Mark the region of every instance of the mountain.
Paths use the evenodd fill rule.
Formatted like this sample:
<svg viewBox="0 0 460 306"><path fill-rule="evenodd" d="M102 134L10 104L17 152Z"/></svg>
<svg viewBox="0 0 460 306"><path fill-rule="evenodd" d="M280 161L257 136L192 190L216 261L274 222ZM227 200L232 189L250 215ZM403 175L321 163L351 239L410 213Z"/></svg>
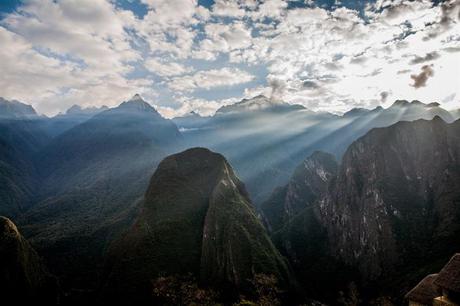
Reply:
<svg viewBox="0 0 460 306"><path fill-rule="evenodd" d="M364 108L354 108L346 112L342 116L346 118L357 117L363 116L368 114L371 110ZM375 111L379 111L383 109L380 107L375 109L373 110Z"/></svg>
<svg viewBox="0 0 460 306"><path fill-rule="evenodd" d="M336 178L332 180L325 195L290 221L275 237L277 243L293 264L300 278L308 282L317 271L322 269L322 279L315 278L315 283L330 286L331 281L358 281L369 291L370 284L384 292L398 295L399 290L410 288L420 277L420 271L428 271L437 267L438 262L443 261L458 249L460 233L460 120L448 124L438 116L431 120L419 120L411 122L401 122L386 128L375 128L352 144L345 153ZM315 258L321 259L313 264Z"/></svg>
<svg viewBox="0 0 460 306"><path fill-rule="evenodd" d="M385 109L380 107L367 111L354 109L344 115L341 119L339 124L339 128L323 138L314 146L319 145L318 150L321 150L333 153L336 157L340 159L350 144L357 139L365 134L373 128L380 127L386 127L401 121L412 121L420 119L432 120L435 116L440 116L445 122L453 122L454 118L451 113L440 107L438 103L425 104L415 100L411 102L404 100L396 100L390 107Z"/></svg>
<svg viewBox="0 0 460 306"><path fill-rule="evenodd" d="M431 254L419 254L430 247L433 253L455 241L460 229L460 210L457 204L460 200L459 181L460 175L460 145L458 133L460 129L460 120L448 125L439 117L435 117L432 121L420 120L410 123L402 122L385 129L375 129L352 145L344 156L338 177L323 205L321 212L334 246L334 252L347 263L358 265L362 274L370 279L394 272L398 265L408 266L407 259L411 258L411 264L418 260L426 260ZM339 226L341 231L351 233L348 237L338 234Z"/></svg>
<svg viewBox="0 0 460 306"><path fill-rule="evenodd" d="M171 120L179 127L181 132L187 132L191 130L192 131L198 129L202 126L206 125L207 121L212 117L204 117L193 111L185 115L180 117L176 117Z"/></svg>
<svg viewBox="0 0 460 306"><path fill-rule="evenodd" d="M23 213L34 204L34 197L39 189L39 178L35 159L36 155L50 140L46 133L41 127L37 120L21 119L6 119L0 121L0 215L4 215L11 218L17 217Z"/></svg>
<svg viewBox="0 0 460 306"><path fill-rule="evenodd" d="M286 286L290 280L289 268L272 243L255 213L244 186L234 173L231 167L223 156L203 148L193 148L166 158L161 162L152 178L146 193L143 207L135 223L125 236L114 244L110 253L105 286L106 294L118 301L124 298L131 301L147 299L152 294L150 285L152 280L160 276L191 273L203 284L219 289L236 290L250 290L250 280L260 273L276 276L281 285Z"/></svg>
<svg viewBox="0 0 460 306"><path fill-rule="evenodd" d="M95 107L82 108L82 107L78 105L74 105L68 109L65 114L68 115L94 115L103 111L108 110L108 108L107 106Z"/></svg>
<svg viewBox="0 0 460 306"><path fill-rule="evenodd" d="M58 301L58 288L56 280L48 271L41 259L30 245L19 232L16 226L7 218L0 216L0 286L2 294L1 297L2 302L9 304L34 303L43 303L47 305L56 305Z"/></svg>
<svg viewBox="0 0 460 306"><path fill-rule="evenodd" d="M97 114L53 139L39 154L41 182L37 203L27 212L21 225L26 237L30 237L31 242L50 262L54 273L63 277L63 284L69 288L96 285L94 274L97 270L97 266L102 264L102 256L108 243L131 224L150 177L161 159L181 147L181 136L174 123L161 117L154 108L136 96L117 107Z"/></svg>
<svg viewBox="0 0 460 306"><path fill-rule="evenodd" d="M99 107L93 107L83 108L78 105L73 105L63 114L59 114L53 117L46 120L42 120L42 124L44 128L51 137L55 137L76 126L86 121L95 115L109 109L105 106Z"/></svg>
<svg viewBox="0 0 460 306"><path fill-rule="evenodd" d="M216 114L235 113L239 113L243 112L245 113L253 111L275 111L290 110L294 109L298 110L300 109L304 109L304 107L300 105L291 105L283 102L268 98L262 95L258 95L250 99L244 99L241 101L234 104L223 106L217 110Z"/></svg>
<svg viewBox="0 0 460 306"><path fill-rule="evenodd" d="M93 176L96 169L94 163L100 163L117 165L119 171L123 169L130 172L136 167L127 168L119 162L135 163L130 166L140 166L146 158L153 157L155 152L159 153L169 146L174 145L180 140L181 136L173 122L164 118L151 106L136 95L131 100L121 103L118 107L101 112L85 122L66 132L55 139L43 151L42 171L49 181L48 187L52 190L57 186L61 188L67 188L66 184L75 187L80 181L80 173L89 170ZM106 167L101 171L109 171L113 170ZM89 181L85 180L84 185L88 185ZM65 181L60 180L65 176Z"/></svg>
<svg viewBox="0 0 460 306"><path fill-rule="evenodd" d="M30 118L34 118L38 117L37 113L32 106L23 103L16 100L12 100L10 101L0 97L0 119L13 119Z"/></svg>
<svg viewBox="0 0 460 306"><path fill-rule="evenodd" d="M458 119L460 119L460 109L455 109L457 110L452 110L451 113L453 117L457 120Z"/></svg>
<svg viewBox="0 0 460 306"><path fill-rule="evenodd" d="M325 113L311 111L301 106L275 101L263 96L257 96L219 109L214 116L204 118L189 116L185 119L176 119L175 121L184 136L187 147L203 146L225 155L241 176L256 206L268 199L275 188L286 185L295 168L308 156L318 150L332 153L339 161L350 144L373 128L389 126L399 121L411 121L419 119L432 119L436 114L448 122L453 122L454 116L435 103L425 104L418 101L409 102L404 100L396 101L390 108L377 107L373 109L353 109L341 116Z"/></svg>
<svg viewBox="0 0 460 306"><path fill-rule="evenodd" d="M183 134L188 146L203 146L225 155L244 180L256 205L268 197L275 187L286 184L288 179L296 165L305 158L305 150L300 150L299 146L305 148L319 135L328 133L329 128L325 123L335 115L314 113L298 105L292 105L280 102L275 102L263 96L258 96L251 99L245 99L238 103L220 108L214 116L198 120L176 121ZM302 157L297 157L298 153Z"/></svg>
<svg viewBox="0 0 460 306"><path fill-rule="evenodd" d="M319 151L316 151L297 167L288 184L282 187L276 189L268 200L261 204L260 208L267 226L273 233L278 230L292 218L311 205L323 195L327 190L329 182L337 175L338 165L333 155Z"/></svg>

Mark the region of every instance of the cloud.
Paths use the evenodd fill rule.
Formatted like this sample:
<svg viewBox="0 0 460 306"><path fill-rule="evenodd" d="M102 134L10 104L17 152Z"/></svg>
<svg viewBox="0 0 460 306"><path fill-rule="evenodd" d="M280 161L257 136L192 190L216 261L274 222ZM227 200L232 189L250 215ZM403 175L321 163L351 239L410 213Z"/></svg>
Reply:
<svg viewBox="0 0 460 306"><path fill-rule="evenodd" d="M439 53L435 51L427 53L424 57L416 56L410 61L410 64L418 64L423 63L428 61L432 61L440 57Z"/></svg>
<svg viewBox="0 0 460 306"><path fill-rule="evenodd" d="M269 85L271 88L270 99L273 100L281 100L286 90L287 85L285 81L279 79L273 78L271 79L269 79Z"/></svg>
<svg viewBox="0 0 460 306"><path fill-rule="evenodd" d="M180 97L181 106L176 109L170 107L156 106L156 108L165 118L169 118L180 117L188 114L193 111L203 116L209 116L214 115L217 109L223 106L236 103L242 99L242 97L235 97L227 99L217 100L209 100L197 98L187 97Z"/></svg>
<svg viewBox="0 0 460 306"><path fill-rule="evenodd" d="M416 88L418 88L426 86L426 83L428 79L434 75L434 71L431 66L426 65L422 67L422 72L417 75L411 75L411 79L415 80L414 81L414 84L410 85Z"/></svg>
<svg viewBox="0 0 460 306"><path fill-rule="evenodd" d="M458 0L454 0L452 1L448 1L441 4L441 11L442 15L441 17L440 24L444 26L448 26L452 23L458 22L460 19L460 1Z"/></svg>
<svg viewBox="0 0 460 306"><path fill-rule="evenodd" d="M180 75L191 72L193 70L189 67L187 67L178 63L172 62L164 62L156 58L149 58L144 61L144 65L147 69L156 74L160 76L167 77L175 76Z"/></svg>
<svg viewBox="0 0 460 306"><path fill-rule="evenodd" d="M76 2L72 1L30 0L0 21L0 67L2 71L0 82L3 96L17 99L31 103L41 112L52 114L62 111L75 103L83 106L96 105L117 105L121 97L127 97L137 92L153 92L150 81L143 79L127 79L125 75L133 70L131 63L141 58L140 53L131 47L130 42L131 38L125 30L134 18L131 12L117 10L110 2L84 0Z"/></svg>
<svg viewBox="0 0 460 306"><path fill-rule="evenodd" d="M148 14L144 18L150 23L156 24L156 26L163 28L168 28L176 26L179 24L188 24L196 22L194 16L200 12L197 11L198 7L198 3L197 0L142 0L142 2L148 5L149 9Z"/></svg>
<svg viewBox="0 0 460 306"><path fill-rule="evenodd" d="M142 18L119 5L118 0L28 0L20 4L17 9L0 20L0 85L3 95L33 103L41 112L54 113L64 109L70 104L114 105L136 92L152 97L161 108L170 112L183 111L185 106L203 108L209 102L209 110L221 104L221 97L246 97L259 92L292 103L300 103L319 111L342 112L357 106L372 106L376 103L387 104L386 92L399 99L441 100L439 92L460 95L458 84L460 39L459 28L460 0L447 0L438 5L430 1L378 0L361 11L351 9L339 4L333 7L319 6L312 1L306 6L290 5L288 0L242 1L217 0L210 8L203 7L197 0L141 0L148 10ZM207 90L204 101L200 89ZM433 65L418 71L425 64ZM219 87L225 87L224 95Z"/></svg>
<svg viewBox="0 0 460 306"><path fill-rule="evenodd" d="M191 92L197 89L210 89L216 87L225 87L232 86L249 82L253 80L254 76L245 71L235 68L224 68L220 69L215 69L200 71L194 74L181 77L174 78L168 85L170 89L185 92Z"/></svg>
<svg viewBox="0 0 460 306"><path fill-rule="evenodd" d="M305 82L304 80L302 84L303 88L310 89L315 89L319 88L319 86L316 82L307 80Z"/></svg>
<svg viewBox="0 0 460 306"><path fill-rule="evenodd" d="M241 1L227 0L216 0L213 6L212 7L212 14L216 16L222 17L226 17L241 18L245 16L245 11L239 3Z"/></svg>
<svg viewBox="0 0 460 306"><path fill-rule="evenodd" d="M124 30L124 25L127 20L134 17L131 13L117 11L110 3L103 1L82 0L78 2L70 1L61 1L57 2L49 0L40 1L36 0L31 0L19 8L18 13L9 14L2 22L9 30L23 37L33 45L63 56L68 56L69 60L81 61L86 65L99 71L106 71L125 72L130 69L126 62L135 60L140 58L139 53L130 46L129 42L130 38Z"/></svg>
<svg viewBox="0 0 460 306"><path fill-rule="evenodd" d="M382 102L386 102L387 99L390 93L388 91L384 91L380 93L381 100Z"/></svg>

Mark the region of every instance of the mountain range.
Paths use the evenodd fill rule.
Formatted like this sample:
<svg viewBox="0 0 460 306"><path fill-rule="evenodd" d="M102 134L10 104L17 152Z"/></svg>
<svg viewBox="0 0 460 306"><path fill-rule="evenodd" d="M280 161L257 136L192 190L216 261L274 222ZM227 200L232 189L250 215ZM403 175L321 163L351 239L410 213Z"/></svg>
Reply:
<svg viewBox="0 0 460 306"><path fill-rule="evenodd" d="M233 105L221 107L213 117L189 116L173 119L186 138L187 146L205 146L225 155L241 176L257 207L269 197L273 189L286 184L297 165L313 152L319 150L331 153L339 160L348 146L355 140L373 128L388 126L400 121L410 121L418 119L431 119L437 115L447 122L451 122L459 116L442 109L438 103L425 104L418 101L409 102L402 100L397 101L387 109L380 107L371 110L365 109L354 109L340 116L327 113L313 112L299 105L292 105L278 101L275 102L265 96L258 96L251 99L246 99Z"/></svg>
<svg viewBox="0 0 460 306"><path fill-rule="evenodd" d="M170 296L191 297L197 304L196 295L204 297L210 305L224 301L262 303L266 299L283 303L314 303L311 298L334 305L360 291L364 302L369 302L385 296L399 304L407 289L418 283L420 277L435 271L458 249L459 242L459 112L447 112L437 103L398 100L390 108L354 109L342 115L311 111L299 105L292 105L260 96L220 108L214 116L203 117L195 113L179 118L165 119L138 94L114 108L86 109L72 107L64 114L51 118L39 115L29 106L16 101L0 100L0 213L14 221L22 233L20 254L40 254L45 260L34 260L46 276L54 274L59 280L64 304L79 304L94 301L138 301L142 303L158 303L158 293L162 294L161 303L171 304ZM4 221L12 232L11 221Z"/></svg>

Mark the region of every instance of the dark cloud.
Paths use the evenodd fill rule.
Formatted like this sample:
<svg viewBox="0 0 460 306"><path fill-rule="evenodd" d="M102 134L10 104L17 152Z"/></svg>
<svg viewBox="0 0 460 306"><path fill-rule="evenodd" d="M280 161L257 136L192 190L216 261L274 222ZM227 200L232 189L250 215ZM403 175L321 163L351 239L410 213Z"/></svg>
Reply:
<svg viewBox="0 0 460 306"><path fill-rule="evenodd" d="M382 102L386 102L387 99L389 95L389 92L385 91L384 91L380 93L381 99Z"/></svg>
<svg viewBox="0 0 460 306"><path fill-rule="evenodd" d="M316 82L307 80L305 81L303 81L302 86L303 88L308 89L315 89L319 88L319 86Z"/></svg>
<svg viewBox="0 0 460 306"><path fill-rule="evenodd" d="M282 97L286 90L287 85L285 81L283 80L278 79L274 78L272 78L268 80L268 83L271 88L271 92L270 99L275 100L280 100Z"/></svg>
<svg viewBox="0 0 460 306"><path fill-rule="evenodd" d="M378 69L374 69L372 72L365 74L357 75L360 77L364 77L362 78L375 76L381 73L382 72L382 68L376 68Z"/></svg>
<svg viewBox="0 0 460 306"><path fill-rule="evenodd" d="M367 57L360 55L361 56L357 56L351 59L350 62L352 64L361 64L365 63L368 59Z"/></svg>
<svg viewBox="0 0 460 306"><path fill-rule="evenodd" d="M396 73L399 74L405 74L410 72L412 70L408 69L402 69L404 70L400 70Z"/></svg>
<svg viewBox="0 0 460 306"><path fill-rule="evenodd" d="M437 59L440 57L439 53L438 53L435 51L428 53L424 56L422 57L418 56L414 56L416 57L410 61L410 64L418 64Z"/></svg>
<svg viewBox="0 0 460 306"><path fill-rule="evenodd" d="M325 63L324 66L326 68L329 70L333 71L337 71L342 69L343 67L342 65L334 63L335 62L328 62L330 63Z"/></svg>
<svg viewBox="0 0 460 306"><path fill-rule="evenodd" d="M455 25L460 21L460 8L458 11L457 9L460 5L460 0L454 0L456 1L443 2L441 5L441 18L437 26L434 26L432 30L422 39L425 41L435 38L441 33Z"/></svg>
<svg viewBox="0 0 460 306"><path fill-rule="evenodd" d="M413 86L414 88L418 88L426 86L426 83L429 77L431 77L434 75L434 71L432 68L432 66L426 65L422 67L422 71L420 74L416 75L411 75L411 80L412 78L414 82L415 83L410 86Z"/></svg>
<svg viewBox="0 0 460 306"><path fill-rule="evenodd" d="M447 47L443 49L445 51L451 53L460 52L460 47Z"/></svg>
<svg viewBox="0 0 460 306"><path fill-rule="evenodd" d="M388 6L385 8L384 12L387 18L392 19L399 17L400 15L404 13L404 11L408 9L410 7L406 4L402 3L401 4Z"/></svg>
<svg viewBox="0 0 460 306"><path fill-rule="evenodd" d="M441 19L440 24L444 26L448 26L453 22L455 22L455 18L457 18L457 20L460 20L460 9L457 16L453 16L454 11L457 6L460 6L460 0L450 2L444 3L441 6L441 11L442 15Z"/></svg>

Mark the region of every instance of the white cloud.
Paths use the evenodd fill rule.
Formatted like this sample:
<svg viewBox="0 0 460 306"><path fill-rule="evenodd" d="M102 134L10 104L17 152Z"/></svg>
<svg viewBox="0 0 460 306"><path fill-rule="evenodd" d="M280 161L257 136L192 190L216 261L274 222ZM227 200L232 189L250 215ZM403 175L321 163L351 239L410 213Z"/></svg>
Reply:
<svg viewBox="0 0 460 306"><path fill-rule="evenodd" d="M235 97L227 99L215 100L208 100L184 96L184 97L179 98L181 105L180 107L176 109L169 107L156 106L157 110L166 118L171 118L183 116L188 114L193 111L203 116L210 116L214 115L217 109L223 106L233 104L241 100L243 97Z"/></svg>
<svg viewBox="0 0 460 306"><path fill-rule="evenodd" d="M275 93L283 100L294 103L301 103L315 110L344 111L355 106L373 107L377 103L387 105L396 99L418 99L422 101L437 101L453 109L460 99L460 34L459 23L460 0L445 1L442 5L433 5L432 1L382 0L366 6L364 18L359 12L343 7L328 9L315 6L312 1L309 7L288 9L288 1L281 0L251 1L237 1L219 0L209 9L199 5L197 0L141 0L148 6L147 14L141 18L128 11L115 6L115 0L29 0L20 5L15 12L6 15L0 22L0 86L5 97L20 99L33 103L39 110L50 113L64 110L70 104L115 105L136 92L164 101L173 98L175 107L161 106L163 110L176 114L195 107L209 112L223 103L218 99L202 100L192 95L199 89L206 89L211 97L213 88L228 86L228 95L239 98L260 92L269 95L276 84L284 85ZM421 87L413 87L412 75L419 75L423 65L431 65L434 72ZM237 85L254 81L256 87L244 89ZM386 100L381 99L381 92L388 92Z"/></svg>
<svg viewBox="0 0 460 306"><path fill-rule="evenodd" d="M180 75L190 72L192 69L181 64L173 62L164 62L156 58L149 58L144 61L145 67L152 72L160 76L168 77Z"/></svg>
<svg viewBox="0 0 460 306"><path fill-rule="evenodd" d="M245 71L235 68L224 68L220 69L216 69L201 71L194 74L175 78L167 85L173 90L184 92L190 92L200 88L205 89L210 89L216 87L232 86L249 82L253 80L254 76Z"/></svg>
<svg viewBox="0 0 460 306"><path fill-rule="evenodd" d="M1 21L0 32L0 43L2 47L0 53L0 62L2 72L0 79L2 94L6 97L19 99L33 104L39 111L51 114L64 110L72 104L91 105L116 105L120 97L128 96L138 91L147 91L146 84L151 82L141 78L130 80L124 76L133 69L130 63L141 58L139 52L130 46L130 37L124 29L134 18L132 13L118 10L109 2L88 0L76 1L44 1L30 0L17 9L17 13L10 14Z"/></svg>
<svg viewBox="0 0 460 306"><path fill-rule="evenodd" d="M212 14L216 16L225 17L241 18L245 16L246 14L245 10L242 7L240 3L242 1L226 0L216 0L212 8Z"/></svg>

